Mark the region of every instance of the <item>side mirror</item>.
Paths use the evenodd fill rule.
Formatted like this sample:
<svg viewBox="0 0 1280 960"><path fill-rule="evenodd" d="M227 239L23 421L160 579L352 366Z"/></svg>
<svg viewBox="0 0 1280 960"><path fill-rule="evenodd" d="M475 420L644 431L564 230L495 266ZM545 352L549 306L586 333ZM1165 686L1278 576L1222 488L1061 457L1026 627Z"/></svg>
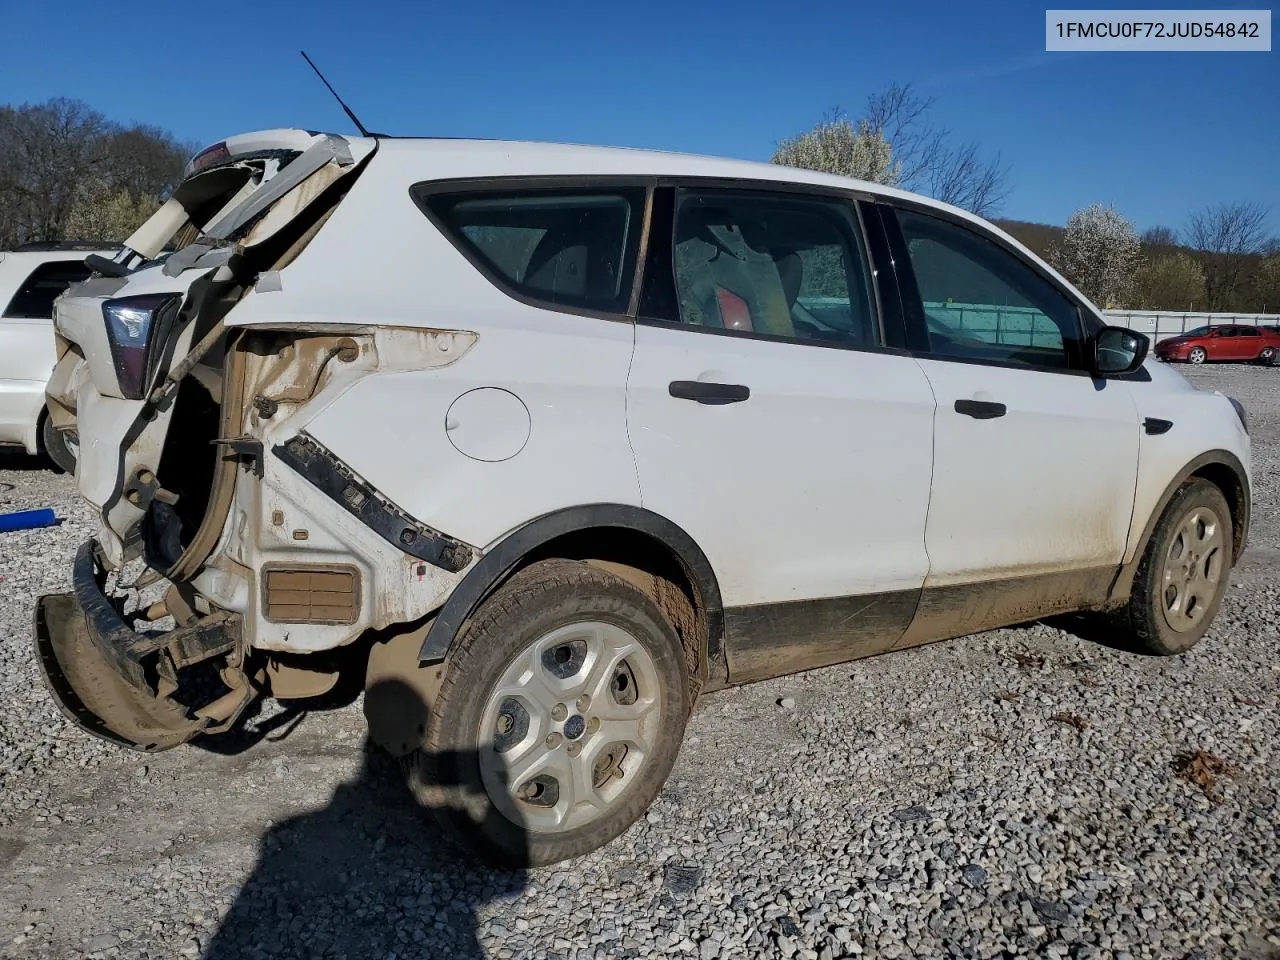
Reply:
<svg viewBox="0 0 1280 960"><path fill-rule="evenodd" d="M1119 376L1134 372L1141 367L1148 353L1150 341L1145 335L1126 328L1106 326L1092 340L1092 355L1091 369L1094 374L1102 377Z"/></svg>

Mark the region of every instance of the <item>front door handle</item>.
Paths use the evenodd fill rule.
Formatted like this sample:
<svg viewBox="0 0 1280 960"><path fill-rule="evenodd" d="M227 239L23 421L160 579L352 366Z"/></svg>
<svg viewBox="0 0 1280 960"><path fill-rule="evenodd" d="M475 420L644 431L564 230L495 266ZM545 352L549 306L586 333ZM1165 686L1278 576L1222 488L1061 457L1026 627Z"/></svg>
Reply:
<svg viewBox="0 0 1280 960"><path fill-rule="evenodd" d="M675 398L691 400L701 403L718 405L746 401L750 395L749 389L746 385L696 381L672 381L669 385L669 395Z"/></svg>
<svg viewBox="0 0 1280 960"><path fill-rule="evenodd" d="M1003 403L966 399L957 399L954 404L954 408L957 413L979 419L991 419L1004 416L1008 410Z"/></svg>

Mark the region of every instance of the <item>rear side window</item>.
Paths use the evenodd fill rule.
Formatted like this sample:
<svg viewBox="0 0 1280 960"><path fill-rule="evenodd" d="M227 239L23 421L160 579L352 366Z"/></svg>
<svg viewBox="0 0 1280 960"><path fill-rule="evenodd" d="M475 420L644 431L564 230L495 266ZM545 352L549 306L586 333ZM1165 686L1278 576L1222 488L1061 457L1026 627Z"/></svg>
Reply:
<svg viewBox="0 0 1280 960"><path fill-rule="evenodd" d="M22 319L53 319L53 302L70 284L80 282L88 278L91 270L80 260L46 262L37 267L27 278L9 302L3 314L5 318Z"/></svg>
<svg viewBox="0 0 1280 960"><path fill-rule="evenodd" d="M434 194L422 188L414 188L415 199L458 247L496 284L520 298L555 306L565 306L610 313L625 313L629 305L644 204L643 189L541 189Z"/></svg>
<svg viewBox="0 0 1280 960"><path fill-rule="evenodd" d="M869 279L853 207L842 201L789 195L708 190L683 192L679 195L675 226L674 275L681 320L685 323L752 335L819 341L854 348L879 345L878 329L871 301Z"/></svg>

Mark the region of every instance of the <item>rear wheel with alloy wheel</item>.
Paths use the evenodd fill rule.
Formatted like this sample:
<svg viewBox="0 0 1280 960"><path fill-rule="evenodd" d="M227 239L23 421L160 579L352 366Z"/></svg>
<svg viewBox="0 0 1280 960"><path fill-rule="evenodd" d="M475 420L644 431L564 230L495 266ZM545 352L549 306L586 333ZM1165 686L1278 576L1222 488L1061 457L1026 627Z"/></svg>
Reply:
<svg viewBox="0 0 1280 960"><path fill-rule="evenodd" d="M512 865L541 865L579 856L610 842L642 815L660 791L676 759L689 709L689 686L683 649L675 631L648 596L611 573L574 561L552 560L531 565L498 590L473 617L446 663L442 686L432 705L425 745L403 761L408 784L419 801L430 808L469 846L489 860Z"/></svg>

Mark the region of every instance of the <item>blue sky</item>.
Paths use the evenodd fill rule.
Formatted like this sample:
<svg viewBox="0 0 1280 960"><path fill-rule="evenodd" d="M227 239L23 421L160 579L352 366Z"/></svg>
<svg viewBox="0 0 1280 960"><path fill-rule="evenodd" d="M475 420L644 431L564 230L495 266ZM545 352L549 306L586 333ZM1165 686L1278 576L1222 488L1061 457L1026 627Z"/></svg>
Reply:
<svg viewBox="0 0 1280 960"><path fill-rule="evenodd" d="M1212 201L1256 200L1271 206L1270 233L1280 235L1280 53L1045 53L1043 5L1010 2L855 4L657 2L641 4L498 2L233 2L136 5L132 16L98 3L65 0L53 5L5 0L2 9L6 52L0 60L0 102L16 103L64 96L82 99L113 118L162 125L184 139L210 142L231 133L281 125L349 130L350 124L296 52L304 47L370 128L390 133L540 139L662 148L764 160L778 140L811 125L834 105L856 114L867 94L896 79L937 98L933 119L1002 156L1011 165L1011 192L1000 215L1062 224L1074 209L1095 201L1114 204L1141 229L1157 224L1181 227L1190 211Z"/></svg>

